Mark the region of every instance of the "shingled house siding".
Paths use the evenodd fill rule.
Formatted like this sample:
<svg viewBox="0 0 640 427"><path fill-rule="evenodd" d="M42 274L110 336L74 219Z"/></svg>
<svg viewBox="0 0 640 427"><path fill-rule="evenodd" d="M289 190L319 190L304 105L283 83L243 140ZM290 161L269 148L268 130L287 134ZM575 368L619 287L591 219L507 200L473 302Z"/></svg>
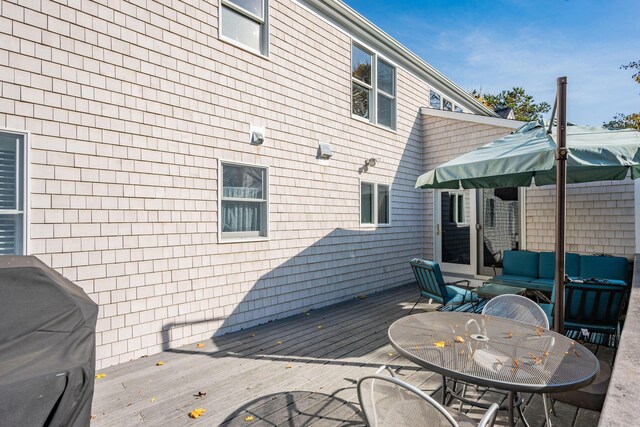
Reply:
<svg viewBox="0 0 640 427"><path fill-rule="evenodd" d="M92 1L45 1L16 4L2 1L0 23L0 128L30 132L30 251L82 287L100 306L97 334L97 367L99 368L227 332L412 281L408 260L424 252L425 198L412 187L424 168L419 108L428 104L429 85L401 69L397 69L397 131L392 131L350 117L350 37L291 1L269 1L270 58L258 56L217 39L218 2ZM269 166L269 241L218 244L218 165L221 160ZM391 227L360 227L359 192L361 180L391 184ZM249 125L267 127L264 146L249 145ZM329 142L334 155L328 162L316 160L318 141ZM358 171L371 156L379 162L365 173Z"/></svg>

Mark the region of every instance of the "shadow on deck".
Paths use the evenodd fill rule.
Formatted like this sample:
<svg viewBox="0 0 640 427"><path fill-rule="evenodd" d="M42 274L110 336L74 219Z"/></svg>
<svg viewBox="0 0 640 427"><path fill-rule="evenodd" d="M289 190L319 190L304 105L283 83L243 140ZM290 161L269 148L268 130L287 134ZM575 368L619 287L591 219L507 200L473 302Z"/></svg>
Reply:
<svg viewBox="0 0 640 427"><path fill-rule="evenodd" d="M430 393L439 394L442 379L434 373L421 369L398 355L388 342L386 331L392 322L408 313L417 298L417 291L412 285L398 288L255 327L223 336L207 342L197 343L118 365L101 371L106 377L97 381L93 405L93 426L167 425L223 425L236 426L257 425L284 426L363 425L356 393L356 380L383 364L400 369L400 378ZM556 406L558 414L554 421L557 426L596 426L600 413L582 410L558 402ZM541 398L535 396L525 410L525 415L532 426L541 426L544 422ZM598 356L612 364L614 354L611 348L591 346ZM188 418L188 413L197 408L203 408L208 411L198 420ZM499 396L490 393L476 392L476 398L485 401L495 401ZM481 411L467 407L468 415L476 419L481 418ZM438 305L422 303L417 310L435 310ZM507 425L502 413L496 425Z"/></svg>

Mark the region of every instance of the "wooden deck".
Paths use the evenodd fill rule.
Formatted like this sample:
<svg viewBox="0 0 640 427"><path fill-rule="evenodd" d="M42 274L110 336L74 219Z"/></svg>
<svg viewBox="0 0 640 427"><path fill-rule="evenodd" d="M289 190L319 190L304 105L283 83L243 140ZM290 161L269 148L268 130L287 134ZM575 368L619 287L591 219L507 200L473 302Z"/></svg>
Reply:
<svg viewBox="0 0 640 427"><path fill-rule="evenodd" d="M440 391L441 379L438 375L417 367L396 354L388 342L386 331L392 322L407 313L417 298L416 288L409 286L351 301L209 340L200 349L194 344L118 365L101 371L107 376L96 381L92 426L181 426L185 425L228 426L328 426L363 425L355 388L357 379L384 364L400 369L399 378L437 395ZM556 402L558 416L553 420L556 426L597 426L599 414ZM535 395L525 410L525 416L532 426L543 426L544 420L541 398ZM598 356L612 363L613 349L592 347ZM188 417L188 412L203 407L207 412L197 420ZM498 400L497 393L477 394L482 401ZM465 407L471 417L479 419L482 411ZM438 305L421 304L417 309L434 310ZM506 414L501 413L497 425L506 425Z"/></svg>

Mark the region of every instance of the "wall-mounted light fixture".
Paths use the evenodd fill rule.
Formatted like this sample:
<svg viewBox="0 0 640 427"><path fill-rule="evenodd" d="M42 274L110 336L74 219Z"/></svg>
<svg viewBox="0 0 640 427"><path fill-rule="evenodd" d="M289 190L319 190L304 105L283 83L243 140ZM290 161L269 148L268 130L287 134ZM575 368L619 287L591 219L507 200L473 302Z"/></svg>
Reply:
<svg viewBox="0 0 640 427"><path fill-rule="evenodd" d="M251 125L250 128L250 143L254 145L261 145L264 143L265 139L265 127L260 127Z"/></svg>
<svg viewBox="0 0 640 427"><path fill-rule="evenodd" d="M365 165L369 167L375 167L377 163L377 159L375 158L370 158L366 160L365 161Z"/></svg>
<svg viewBox="0 0 640 427"><path fill-rule="evenodd" d="M317 154L317 158L326 160L330 159L333 154L328 142L320 142L318 147Z"/></svg>

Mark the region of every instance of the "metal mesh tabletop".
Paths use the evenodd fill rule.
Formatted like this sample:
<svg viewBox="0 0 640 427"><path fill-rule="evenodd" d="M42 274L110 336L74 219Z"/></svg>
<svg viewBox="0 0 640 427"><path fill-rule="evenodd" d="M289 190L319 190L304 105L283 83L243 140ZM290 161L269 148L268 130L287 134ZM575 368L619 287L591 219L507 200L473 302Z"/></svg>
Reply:
<svg viewBox="0 0 640 427"><path fill-rule="evenodd" d="M563 335L529 324L499 317L459 312L435 312L407 316L393 323L388 332L391 344L404 356L421 366L451 378L480 385L515 391L553 392L577 389L590 383L600 370L598 360L588 349Z"/></svg>

